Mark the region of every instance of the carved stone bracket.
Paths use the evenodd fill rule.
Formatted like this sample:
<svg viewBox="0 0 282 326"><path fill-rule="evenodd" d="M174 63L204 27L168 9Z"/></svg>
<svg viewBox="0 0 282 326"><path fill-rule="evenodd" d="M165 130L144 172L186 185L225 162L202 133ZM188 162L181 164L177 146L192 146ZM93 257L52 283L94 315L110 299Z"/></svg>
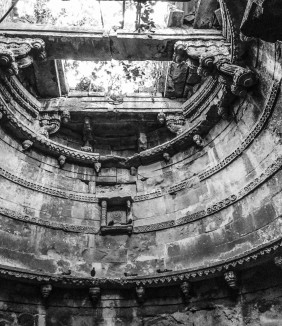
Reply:
<svg viewBox="0 0 282 326"><path fill-rule="evenodd" d="M45 45L44 41L41 39L32 39L28 38L24 39L20 38L12 38L0 37L0 66L6 69L9 74L18 74L19 69L27 67L32 64L34 60L42 60L46 58Z"/></svg>
<svg viewBox="0 0 282 326"><path fill-rule="evenodd" d="M146 295L145 287L141 285L142 286L137 286L135 290L136 292L136 297L137 301L139 304L143 304L145 301L145 293Z"/></svg>
<svg viewBox="0 0 282 326"><path fill-rule="evenodd" d="M203 145L203 141L202 137L198 134L196 134L193 136L193 140L197 146L202 147Z"/></svg>
<svg viewBox="0 0 282 326"><path fill-rule="evenodd" d="M63 110L61 113L61 119L63 124L67 124L70 120L71 116L70 117L70 112L67 110Z"/></svg>
<svg viewBox="0 0 282 326"><path fill-rule="evenodd" d="M101 291L100 287L90 287L89 290L89 295L91 299L93 306L96 306L99 300L101 295Z"/></svg>
<svg viewBox="0 0 282 326"><path fill-rule="evenodd" d="M165 124L168 129L173 133L180 134L183 132L183 127L185 124L185 117L181 114L170 114L166 115L165 113L161 112L157 115L158 122L162 125L164 125Z"/></svg>
<svg viewBox="0 0 282 326"><path fill-rule="evenodd" d="M52 285L50 284L45 284L41 285L40 291L41 291L42 298L45 300L49 297L52 291Z"/></svg>
<svg viewBox="0 0 282 326"><path fill-rule="evenodd" d="M231 63L230 58L230 46L220 41L194 41L184 42L180 41L175 44L174 60L177 62L185 61L189 58L199 63L197 71L198 75L206 77L210 75L220 74L225 79L225 83L229 85L232 93L237 96L245 96L248 88L256 84L257 82L257 77L251 70Z"/></svg>
<svg viewBox="0 0 282 326"><path fill-rule="evenodd" d="M66 156L62 155L60 155L58 159L58 162L61 168L63 168L64 165L66 161Z"/></svg>
<svg viewBox="0 0 282 326"><path fill-rule="evenodd" d="M61 125L61 117L59 113L57 112L45 112L47 111L40 113L40 118L39 118L41 129L40 128L40 133L48 138L50 134L52 134L56 133L59 129Z"/></svg>
<svg viewBox="0 0 282 326"><path fill-rule="evenodd" d="M25 151L32 147L33 146L33 142L30 140L26 140L24 141L23 141L22 145L23 151Z"/></svg>
<svg viewBox="0 0 282 326"><path fill-rule="evenodd" d="M101 170L101 166L102 166L100 162L94 162L94 169L98 176L98 174L99 174Z"/></svg>
<svg viewBox="0 0 282 326"><path fill-rule="evenodd" d="M274 259L274 261L275 265L281 269L282 269L282 256L276 256Z"/></svg>
<svg viewBox="0 0 282 326"><path fill-rule="evenodd" d="M230 270L230 271L224 273L224 278L227 283L228 284L230 288L235 289L239 288L238 287L238 280L237 275L234 271Z"/></svg>

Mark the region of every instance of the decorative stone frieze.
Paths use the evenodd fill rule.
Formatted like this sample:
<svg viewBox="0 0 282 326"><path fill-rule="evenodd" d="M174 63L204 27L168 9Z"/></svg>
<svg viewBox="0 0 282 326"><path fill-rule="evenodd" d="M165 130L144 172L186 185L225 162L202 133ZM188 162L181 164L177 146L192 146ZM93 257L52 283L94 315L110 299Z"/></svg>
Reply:
<svg viewBox="0 0 282 326"><path fill-rule="evenodd" d="M204 278L217 277L223 274L222 272L237 266L241 268L247 268L260 260L264 261L271 258L275 252L280 250L282 245L282 239L277 239L271 245L267 245L262 249L260 244L251 251L247 250L235 259L224 260L224 261L218 264L205 268L187 271L175 272L169 275L154 275L142 277L138 276L115 278L97 278L93 279L93 277L86 278L60 275L54 275L33 272L18 268L14 268L10 266L0 266L0 276L4 278L14 279L20 281L25 281L42 284L44 282L58 286L63 287L69 286L75 288L95 287L104 288L112 288L124 286L126 287L130 286L143 287L139 292L141 299L145 294L145 287L170 285L192 280L201 280ZM100 290L93 290L96 298L96 294Z"/></svg>
<svg viewBox="0 0 282 326"><path fill-rule="evenodd" d="M50 284L43 284L40 289L41 291L42 298L45 300L49 297L52 291L52 285Z"/></svg>
<svg viewBox="0 0 282 326"><path fill-rule="evenodd" d="M93 306L96 306L100 298L101 294L101 288L97 286L93 287L90 287L89 290L89 295L92 302Z"/></svg>
<svg viewBox="0 0 282 326"><path fill-rule="evenodd" d="M9 74L18 74L19 69L27 67L32 64L34 60L42 60L46 58L45 45L44 41L42 39L18 38L8 38L2 36L0 39L0 66L4 68Z"/></svg>
<svg viewBox="0 0 282 326"><path fill-rule="evenodd" d="M239 288L238 287L238 278L236 273L232 270L228 271L224 273L224 278L227 283L228 284L230 288L235 289Z"/></svg>
<svg viewBox="0 0 282 326"><path fill-rule="evenodd" d="M33 142L30 140L26 140L24 141L23 141L22 145L23 151L25 151L32 147L33 146Z"/></svg>
<svg viewBox="0 0 282 326"><path fill-rule="evenodd" d="M139 304L143 304L145 301L145 296L146 294L145 287L141 285L135 288L136 293L136 297L137 301Z"/></svg>
<svg viewBox="0 0 282 326"><path fill-rule="evenodd" d="M180 283L180 287L183 297L185 303L188 303L191 295L191 283L190 283L187 281Z"/></svg>

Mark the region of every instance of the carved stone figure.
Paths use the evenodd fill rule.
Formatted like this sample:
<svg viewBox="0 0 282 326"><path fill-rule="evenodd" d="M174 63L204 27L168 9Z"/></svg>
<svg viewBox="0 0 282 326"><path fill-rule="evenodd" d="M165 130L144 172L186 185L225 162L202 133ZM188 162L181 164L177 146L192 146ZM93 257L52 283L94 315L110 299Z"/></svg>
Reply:
<svg viewBox="0 0 282 326"><path fill-rule="evenodd" d="M147 149L147 137L145 133L144 132L140 132L138 140L138 148L139 152L143 151Z"/></svg>
<svg viewBox="0 0 282 326"><path fill-rule="evenodd" d="M94 306L98 303L101 293L101 291L100 287L96 287L98 286L89 288L89 295Z"/></svg>
<svg viewBox="0 0 282 326"><path fill-rule="evenodd" d="M99 174L101 170L101 163L99 162L95 162L94 164L94 168L97 174Z"/></svg>
<svg viewBox="0 0 282 326"><path fill-rule="evenodd" d="M70 112L67 110L63 110L65 111L62 111L61 115L61 119L63 124L67 124L70 120L71 116L70 118Z"/></svg>
<svg viewBox="0 0 282 326"><path fill-rule="evenodd" d="M163 157L166 163L168 163L170 160L170 154L168 153L163 153Z"/></svg>
<svg viewBox="0 0 282 326"><path fill-rule="evenodd" d="M229 271L225 273L224 274L224 278L228 285L233 289L237 289L238 287L238 281L237 276L235 272L231 270L232 271Z"/></svg>
<svg viewBox="0 0 282 326"><path fill-rule="evenodd" d="M164 112L159 112L157 116L157 119L160 125L164 125L166 121L166 114L165 116Z"/></svg>
<svg viewBox="0 0 282 326"><path fill-rule="evenodd" d="M61 123L61 117L58 112L42 112L40 118L40 123L41 129L40 133L47 137L48 138L50 134L54 134L55 133L59 130Z"/></svg>
<svg viewBox="0 0 282 326"><path fill-rule="evenodd" d="M66 161L66 156L62 155L60 155L58 159L58 162L61 168L63 167Z"/></svg>
<svg viewBox="0 0 282 326"><path fill-rule="evenodd" d="M136 176L137 174L137 170L138 172L137 168L133 167L130 167L130 172L131 176Z"/></svg>
<svg viewBox="0 0 282 326"><path fill-rule="evenodd" d="M277 256L274 258L274 262L276 266L282 269L282 256Z"/></svg>
<svg viewBox="0 0 282 326"><path fill-rule="evenodd" d="M94 141L93 140L92 130L91 121L89 117L85 117L84 121L83 130L83 138L84 144L81 148L81 150L88 152L93 152L93 149L90 143L90 142Z"/></svg>
<svg viewBox="0 0 282 326"><path fill-rule="evenodd" d="M177 134L177 135L183 132L183 127L185 124L185 119L183 115L181 114L170 114L166 116L166 125L168 129L172 132Z"/></svg>
<svg viewBox="0 0 282 326"><path fill-rule="evenodd" d="M33 144L33 142L29 140L24 140L26 141L23 141L22 145L23 151L28 150Z"/></svg>
<svg viewBox="0 0 282 326"><path fill-rule="evenodd" d="M201 136L197 134L196 133L193 137L193 140L197 146L202 147L203 145L203 140Z"/></svg>
<svg viewBox="0 0 282 326"><path fill-rule="evenodd" d="M137 286L136 288L136 292L137 300L139 304L143 304L145 300L145 287L141 285L142 286Z"/></svg>
<svg viewBox="0 0 282 326"><path fill-rule="evenodd" d="M180 288L184 298L184 300L187 304L188 302L190 297L191 289L191 284L189 282L185 281L184 282L180 284Z"/></svg>
<svg viewBox="0 0 282 326"><path fill-rule="evenodd" d="M43 299L47 299L50 295L52 291L52 285L50 284L45 284L41 285L41 294L43 298Z"/></svg>

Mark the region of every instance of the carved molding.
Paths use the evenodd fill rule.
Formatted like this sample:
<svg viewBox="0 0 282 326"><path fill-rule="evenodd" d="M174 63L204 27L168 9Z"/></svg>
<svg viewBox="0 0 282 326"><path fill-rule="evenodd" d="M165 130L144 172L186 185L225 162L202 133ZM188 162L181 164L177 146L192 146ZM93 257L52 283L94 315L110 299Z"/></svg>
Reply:
<svg viewBox="0 0 282 326"><path fill-rule="evenodd" d="M58 287L63 287L82 288L89 287L112 288L118 288L123 287L127 288L144 286L143 287L161 286L175 284L179 284L186 281L194 281L201 280L204 278L217 277L230 270L234 271L235 270L247 268L260 261L264 261L272 259L274 253L281 251L282 243L282 239L278 239L263 247L259 246L250 250L245 251L241 256L234 259L225 260L219 264L215 264L206 268L202 268L195 270L165 273L167 275L157 276L153 275L144 277L136 276L117 278L81 278L70 276L38 273L12 267L0 265L0 277L5 278L42 284L48 283Z"/></svg>
<svg viewBox="0 0 282 326"><path fill-rule="evenodd" d="M13 174L4 169L5 168L0 167L0 176L1 176L13 182L30 189L33 190L48 194L49 195L77 201L89 202L94 203L98 203L99 199L94 196L93 196L86 194L78 194L73 192L62 190L44 185L40 185L33 182L20 177Z"/></svg>
<svg viewBox="0 0 282 326"><path fill-rule="evenodd" d="M213 204L206 209L190 214L183 216L176 220L172 220L148 225L136 226L132 228L132 225L122 225L127 231L125 232L140 233L145 233L179 226L196 221L197 220L217 212L225 208L246 196L258 187L261 183L265 182L268 178L281 169L282 165L282 156L280 156L258 177L243 187L237 194L233 194L221 201ZM58 229L68 232L98 234L100 230L98 228L87 226L72 225L64 223L59 223L48 220L48 221L38 218L39 219L10 210L10 209L0 207L0 213L8 217L13 219L38 225L40 226ZM107 222L106 219L106 201L102 199L101 206L102 204L101 226L105 227ZM152 196L158 197L164 194L160 191L150 194ZM148 195L143 195L143 197L135 199L144 200L149 199Z"/></svg>
<svg viewBox="0 0 282 326"><path fill-rule="evenodd" d="M136 155L127 158L118 156L108 155L100 157L98 153L89 153L73 149L47 139L27 126L23 121L19 121L14 114L12 110L16 110L14 103L10 101L11 95L7 92L3 86L1 87L2 95L2 100L3 106L0 107L1 112L9 121L12 126L17 129L29 139L33 141L37 148L45 148L53 153L58 157L63 154L68 160L92 163L97 161L104 162L115 162L117 165L130 168L131 166L137 167L142 164L147 164L160 158L164 152L168 151L175 152L175 149L181 147L185 148L188 144L192 142L192 136L196 129L201 128L202 124L206 133L216 122L209 123L209 128L207 128L207 121L205 116L195 125L190 129L185 131L170 141L154 148L143 151ZM5 85L10 83L11 78L6 78ZM17 102L20 102L20 96L17 94ZM61 118L63 119L64 112L61 112ZM203 89L203 93L207 91ZM67 119L69 119L69 113Z"/></svg>
<svg viewBox="0 0 282 326"><path fill-rule="evenodd" d="M1 36L0 39L0 66L4 68L10 74L18 74L19 68L24 68L32 64L35 59L42 60L46 58L45 45L44 41L42 39L20 38L10 38Z"/></svg>
<svg viewBox="0 0 282 326"><path fill-rule="evenodd" d="M267 169L252 181L246 185L239 191L235 194L233 194L218 202L210 206L206 209L187 215L175 220L171 220L154 224L138 226L134 227L133 233L141 233L154 231L169 228L175 227L195 221L217 212L231 205L237 201L241 199L247 195L255 189L262 183L279 170L282 166L282 156L279 156ZM145 195L143 195L142 200L145 200ZM159 193L163 194L160 189Z"/></svg>
<svg viewBox="0 0 282 326"><path fill-rule="evenodd" d="M81 233L90 234L97 234L99 233L99 229L94 227L88 226L70 224L46 220L39 218L37 218L20 213L6 208L0 207L0 214L1 214L9 218L11 218L20 221L44 227L60 230L67 232Z"/></svg>
<svg viewBox="0 0 282 326"><path fill-rule="evenodd" d="M274 106L277 95L280 88L280 81L274 80L271 89L267 102L263 111L258 121L252 129L252 130L241 144L240 146L236 148L233 152L216 165L213 167L199 174L199 179L202 181L221 170L233 161L250 145L260 132L266 122L270 116L273 106Z"/></svg>
<svg viewBox="0 0 282 326"><path fill-rule="evenodd" d="M7 91L0 83L0 88L2 92L8 91L11 95L12 98L25 110L34 118L38 118L37 117L41 108L35 104L34 103L31 99L31 96L26 95L22 88L18 85L18 81L17 80L16 81L14 76L9 76L4 73L3 74L0 70L0 79L7 89Z"/></svg>

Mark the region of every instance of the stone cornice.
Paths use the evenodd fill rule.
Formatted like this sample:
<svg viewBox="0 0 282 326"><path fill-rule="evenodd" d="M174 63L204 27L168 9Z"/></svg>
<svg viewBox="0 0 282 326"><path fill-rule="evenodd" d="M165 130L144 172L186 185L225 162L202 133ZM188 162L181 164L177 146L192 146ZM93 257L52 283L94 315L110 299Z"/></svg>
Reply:
<svg viewBox="0 0 282 326"><path fill-rule="evenodd" d="M208 266L204 266L194 270L186 270L175 272L168 272L161 275L140 276L123 278L89 278L50 274L46 274L28 271L23 269L0 265L0 278L12 279L24 282L30 282L36 284L51 284L58 287L83 288L87 288L91 286L99 286L102 288L118 288L122 287L126 288L130 288L141 285L148 287L166 286L169 285L178 284L185 280L193 281L194 282L207 278L216 277L221 276L226 270L241 270L268 260L272 258L275 253L280 251L282 246L282 240L279 238L266 245L261 245L246 251L242 255L238 255L230 259L224 260L220 263Z"/></svg>

